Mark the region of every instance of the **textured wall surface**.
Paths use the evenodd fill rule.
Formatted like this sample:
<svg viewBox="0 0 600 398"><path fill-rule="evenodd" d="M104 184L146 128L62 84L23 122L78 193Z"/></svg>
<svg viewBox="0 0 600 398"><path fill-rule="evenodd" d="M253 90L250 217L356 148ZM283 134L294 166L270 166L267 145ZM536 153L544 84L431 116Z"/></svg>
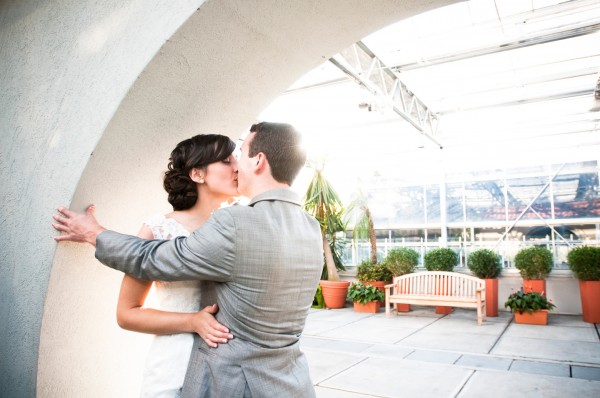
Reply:
<svg viewBox="0 0 600 398"><path fill-rule="evenodd" d="M136 396L148 338L119 330L113 317L121 275L98 264L91 248L70 244L55 245L50 216L57 205L64 204L78 211L93 201L98 207L98 217L105 226L134 234L145 217L168 209L159 182L172 146L183 138L202 132L220 132L236 138L254 121L254 116L301 75L351 43L395 21L454 1L344 0L290 2L278 0L214 0L204 1L110 0L99 2L88 0L6 0L0 2L0 175L2 212L0 218L0 381L2 397L125 397Z"/></svg>

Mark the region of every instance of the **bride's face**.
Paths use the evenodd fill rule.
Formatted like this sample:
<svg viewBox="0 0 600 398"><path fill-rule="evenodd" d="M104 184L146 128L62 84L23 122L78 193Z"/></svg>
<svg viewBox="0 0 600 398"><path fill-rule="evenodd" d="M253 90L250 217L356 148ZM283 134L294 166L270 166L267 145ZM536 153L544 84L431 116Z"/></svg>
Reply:
<svg viewBox="0 0 600 398"><path fill-rule="evenodd" d="M225 201L229 198L237 195L237 176L238 162L234 155L232 154L225 160L209 164L206 169L206 173L204 177L205 185L208 193L220 197Z"/></svg>

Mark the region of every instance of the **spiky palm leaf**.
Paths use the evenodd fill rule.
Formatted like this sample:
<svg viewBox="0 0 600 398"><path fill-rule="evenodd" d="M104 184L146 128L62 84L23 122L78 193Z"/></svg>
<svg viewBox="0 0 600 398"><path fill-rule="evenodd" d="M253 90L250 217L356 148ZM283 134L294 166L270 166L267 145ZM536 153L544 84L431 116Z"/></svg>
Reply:
<svg viewBox="0 0 600 398"><path fill-rule="evenodd" d="M369 239L371 247L371 260L373 264L377 264L377 255L376 238L373 220L370 210L368 206L367 198L361 190L359 190L354 199L349 205L347 211L347 215L349 218L353 216L354 220L353 239Z"/></svg>
<svg viewBox="0 0 600 398"><path fill-rule="evenodd" d="M323 237L323 245L328 278L330 280L339 280L335 258L335 232L346 230L342 215L344 214L342 202L334 188L324 176L321 169L316 169L312 179L303 198L304 203L303 208L317 219L320 224ZM338 265L342 265L338 261Z"/></svg>

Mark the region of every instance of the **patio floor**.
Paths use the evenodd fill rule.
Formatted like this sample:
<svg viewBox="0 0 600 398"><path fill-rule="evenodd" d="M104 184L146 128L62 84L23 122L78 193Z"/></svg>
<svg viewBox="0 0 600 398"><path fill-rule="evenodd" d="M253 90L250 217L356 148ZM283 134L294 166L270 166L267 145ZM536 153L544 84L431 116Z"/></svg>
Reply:
<svg viewBox="0 0 600 398"><path fill-rule="evenodd" d="M488 317L482 326L477 326L475 310L454 309L450 315L436 315L433 307L412 306L412 311L386 318L383 310L376 314L357 313L348 302L347 308L331 310L311 309L301 341L302 350L306 353L318 398L415 397L423 398L466 397L578 397L600 397L600 339L597 325L582 322L581 316L550 314L547 326L514 324L511 313L501 311L498 317Z"/></svg>

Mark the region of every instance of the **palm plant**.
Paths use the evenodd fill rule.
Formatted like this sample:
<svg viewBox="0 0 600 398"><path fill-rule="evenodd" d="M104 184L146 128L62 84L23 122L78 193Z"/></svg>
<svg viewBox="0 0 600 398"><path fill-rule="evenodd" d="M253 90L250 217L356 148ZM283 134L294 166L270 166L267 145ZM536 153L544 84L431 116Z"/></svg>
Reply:
<svg viewBox="0 0 600 398"><path fill-rule="evenodd" d="M342 219L343 209L342 203L336 191L323 174L323 167L317 167L303 199L304 204L303 208L312 215L319 221L321 228L326 269L327 271L327 279L331 281L339 281L338 268L344 269L340 261L336 251L335 232L345 231L345 224Z"/></svg>
<svg viewBox="0 0 600 398"><path fill-rule="evenodd" d="M377 261L377 255L376 238L373 220L371 212L368 206L367 198L361 190L359 189L353 201L348 205L347 213L349 216L353 216L355 223L354 222L353 237L355 240L368 238L371 246L371 262L376 265Z"/></svg>

